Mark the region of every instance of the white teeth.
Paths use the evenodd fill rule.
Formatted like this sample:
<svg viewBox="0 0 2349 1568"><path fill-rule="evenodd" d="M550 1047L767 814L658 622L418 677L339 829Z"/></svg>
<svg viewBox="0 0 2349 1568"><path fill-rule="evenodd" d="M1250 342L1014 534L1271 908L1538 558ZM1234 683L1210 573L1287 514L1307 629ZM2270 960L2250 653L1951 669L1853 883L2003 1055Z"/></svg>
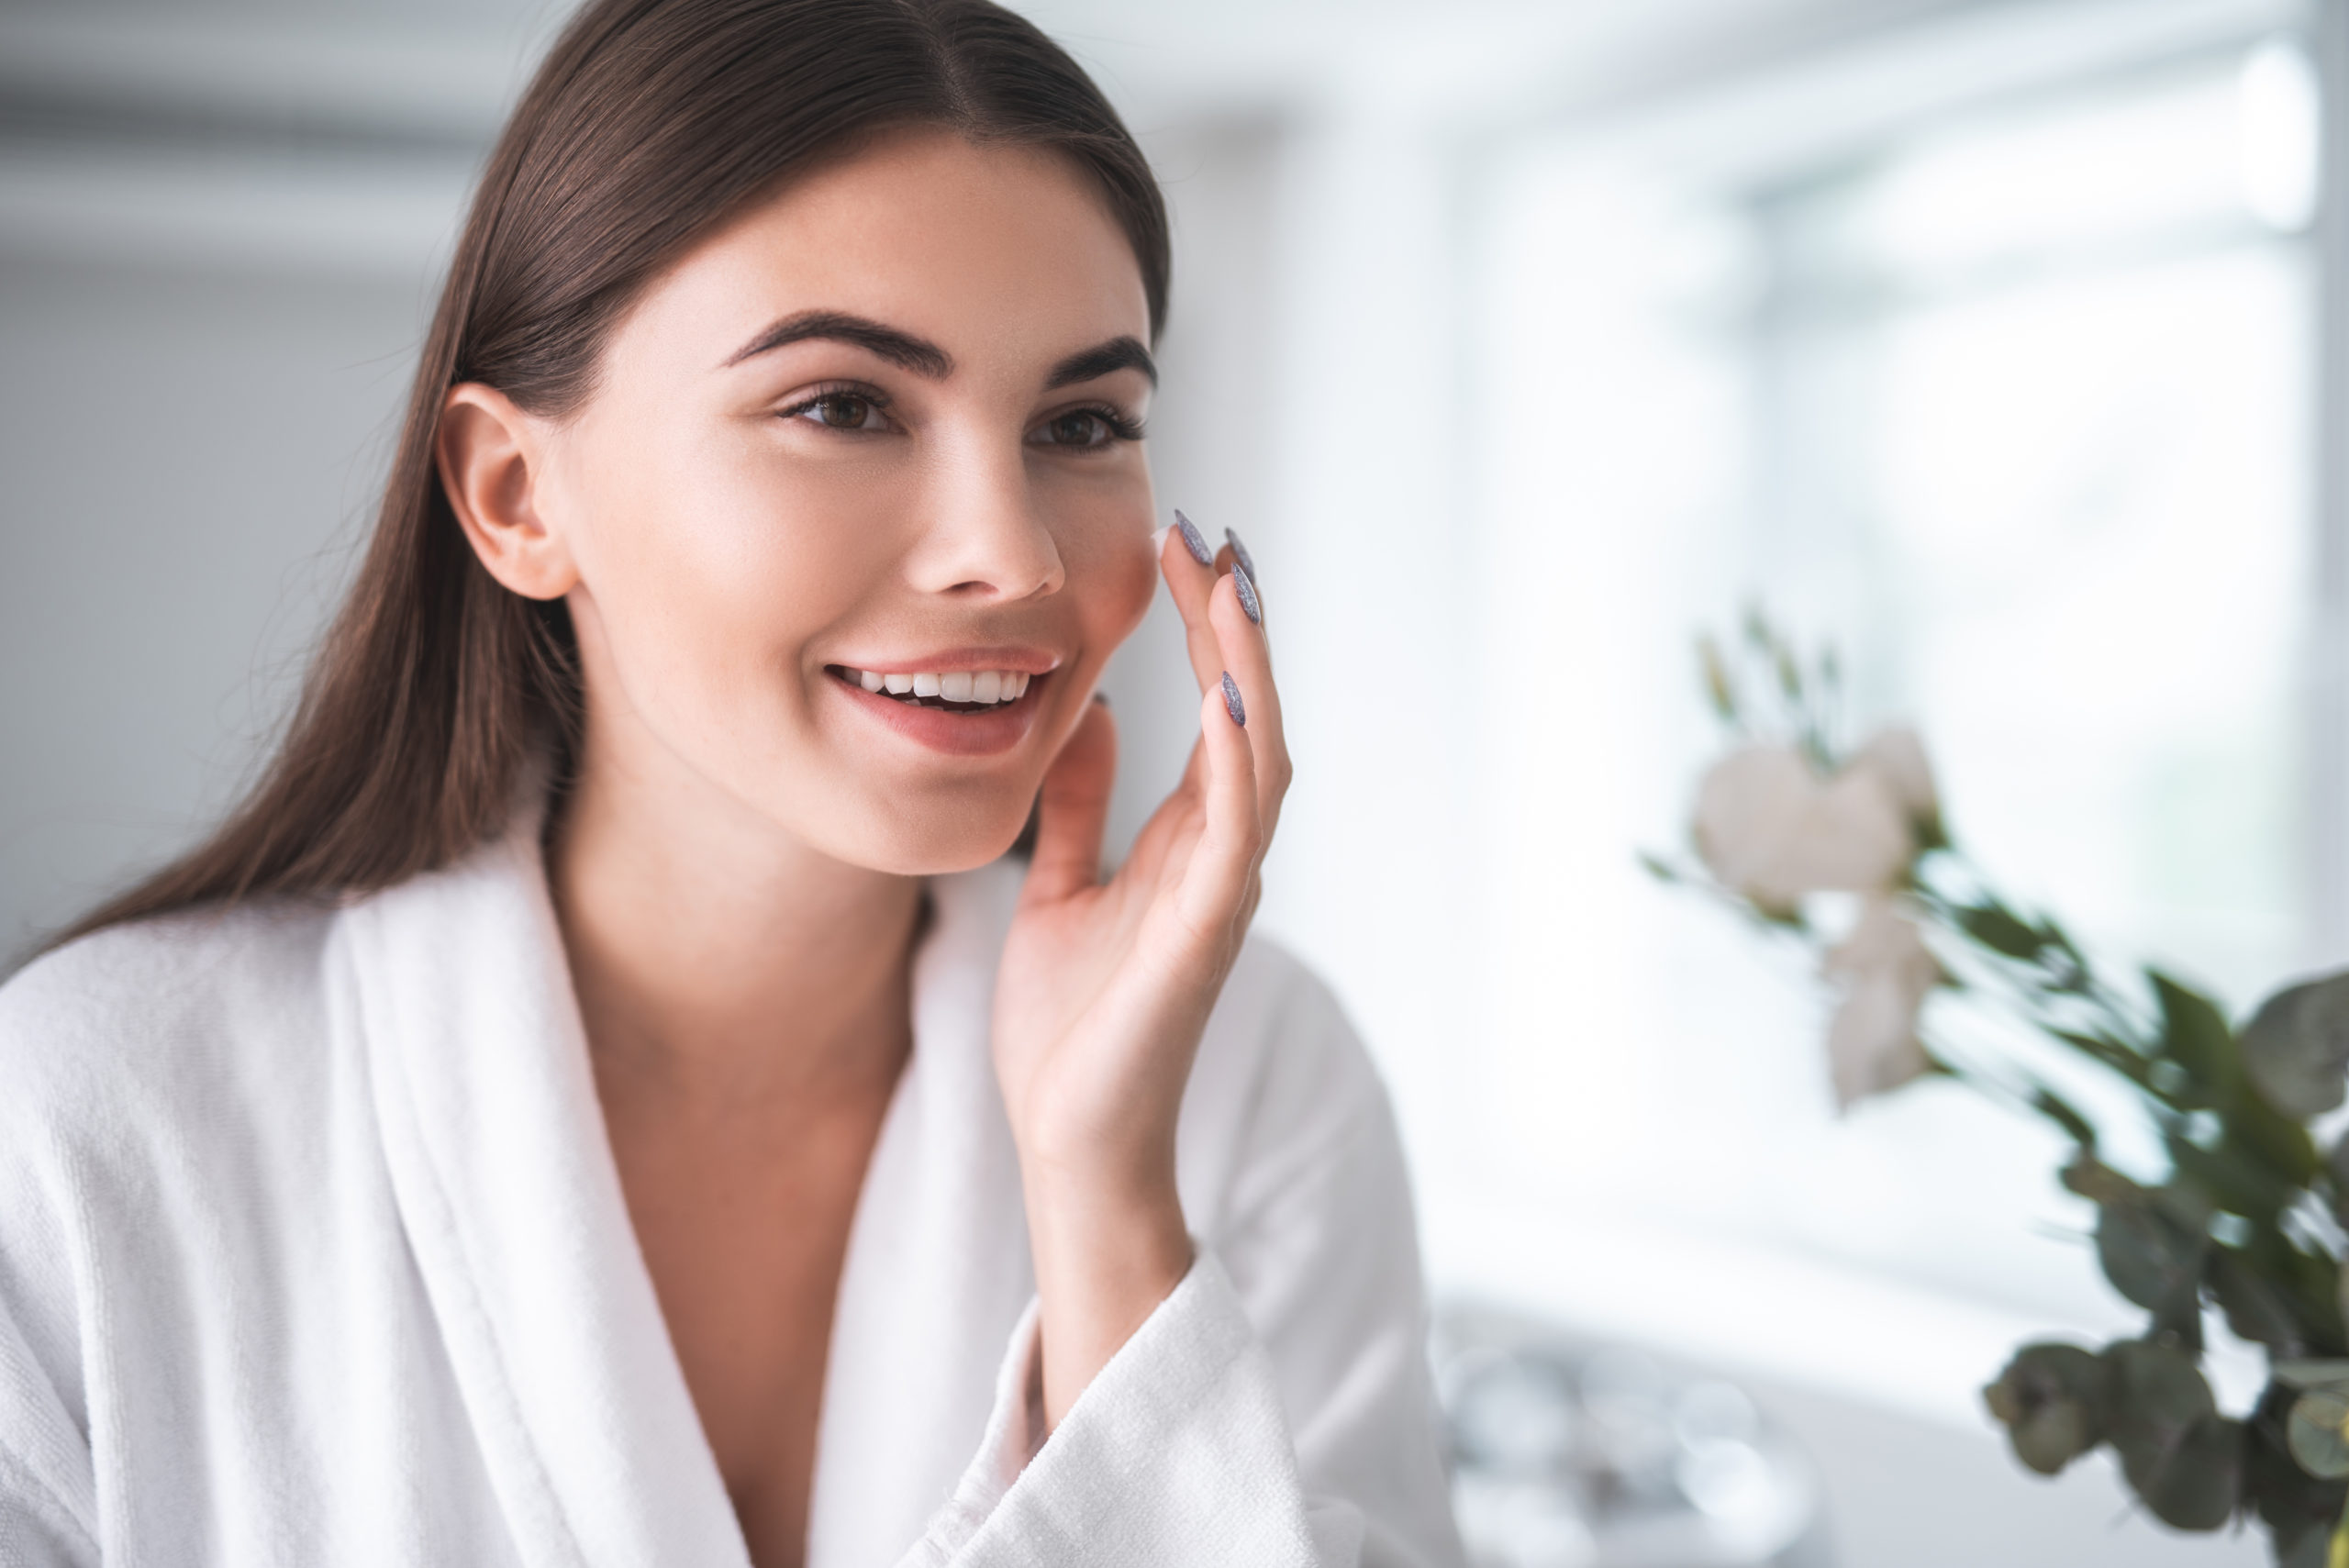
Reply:
<svg viewBox="0 0 2349 1568"><path fill-rule="evenodd" d="M900 673L885 673L841 667L844 676L868 692L886 692L893 696L937 699L948 703L979 706L1013 703L1024 695L1033 677L1025 672L998 671Z"/></svg>

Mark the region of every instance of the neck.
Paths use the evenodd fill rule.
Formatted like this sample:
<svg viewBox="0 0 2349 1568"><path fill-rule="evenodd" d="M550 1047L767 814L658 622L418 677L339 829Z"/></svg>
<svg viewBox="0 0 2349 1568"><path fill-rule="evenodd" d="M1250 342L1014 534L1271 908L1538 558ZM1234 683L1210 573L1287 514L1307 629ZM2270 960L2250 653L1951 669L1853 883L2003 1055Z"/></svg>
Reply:
<svg viewBox="0 0 2349 1568"><path fill-rule="evenodd" d="M786 1101L807 1106L887 1092L910 1046L909 964L923 898L919 881L849 865L816 851L718 791L596 764L592 753L549 845L550 881L599 1081L642 1099L745 1111Z"/></svg>

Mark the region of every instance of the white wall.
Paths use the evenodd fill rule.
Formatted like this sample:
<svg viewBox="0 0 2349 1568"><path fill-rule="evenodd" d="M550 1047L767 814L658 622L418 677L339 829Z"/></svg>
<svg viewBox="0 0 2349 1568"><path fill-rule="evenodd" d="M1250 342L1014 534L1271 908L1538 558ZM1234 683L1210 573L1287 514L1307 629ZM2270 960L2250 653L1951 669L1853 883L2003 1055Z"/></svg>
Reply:
<svg viewBox="0 0 2349 1568"><path fill-rule="evenodd" d="M1671 464L1671 450L1490 449L1509 429L1469 345L1486 278L1466 246L1479 158L1512 121L1761 50L1774 14L1803 43L1848 22L1947 7L1938 0L1612 0L1583 6L1161 6L1067 2L1037 6L1128 106L1163 177L1176 228L1174 304L1152 449L1161 506L1244 534L1259 562L1299 770L1260 917L1333 981L1388 1073L1420 1175L1438 1285L1501 1297L1752 1377L1820 1455L1853 1568L2255 1561L2249 1544L2164 1540L2096 1469L2048 1487L2019 1473L1972 1399L2009 1343L2041 1326L1831 1269L1643 1230L1631 1193L1586 1192L1568 1205L1521 1178L1543 1141L1609 1135L1608 1089L1542 1050L1545 1029L1575 1029L1577 984L1620 992L1676 979L1578 970L1575 934L1615 919L1630 862L1565 830L1557 814L1596 800L1611 821L1651 817L1669 778L1630 774L1573 743L1572 725L1675 700L1680 627L1620 625L1606 573L1672 573L1700 532L1617 542L1527 524L1545 470ZM181 843L230 796L272 726L365 515L468 167L551 6L301 7L208 0L199 9L0 6L0 953L13 950ZM1196 707L1170 614L1161 607L1109 676L1125 746L1115 826L1130 832L1181 766ZM89 137L20 114L36 53L50 82L86 78L178 132L141 139L133 115ZM1652 439L1653 422L1613 418L1598 386L1586 443ZM1564 670L1555 696L1501 679L1526 651ZM1643 494L1661 526L1688 523L1670 485ZM47 54L11 44L27 16L50 29ZM1626 1040L1622 1073L1653 1072Z"/></svg>
<svg viewBox="0 0 2349 1568"><path fill-rule="evenodd" d="M273 726L369 505L385 425L403 390L417 331L417 292L410 278L182 266L112 256L19 253L0 263L0 950L16 951L179 843L227 800Z"/></svg>

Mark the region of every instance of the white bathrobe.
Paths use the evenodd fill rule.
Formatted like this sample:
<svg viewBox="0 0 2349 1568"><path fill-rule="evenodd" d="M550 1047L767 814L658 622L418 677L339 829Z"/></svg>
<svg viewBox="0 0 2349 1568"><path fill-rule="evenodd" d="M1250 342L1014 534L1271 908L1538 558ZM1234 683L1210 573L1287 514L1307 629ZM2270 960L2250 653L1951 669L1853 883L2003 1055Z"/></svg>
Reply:
<svg viewBox="0 0 2349 1568"><path fill-rule="evenodd" d="M101 933L36 962L0 990L0 1564L464 1565L468 1568L743 1568L748 1552L672 1347L623 1203L529 815L462 865L345 905L188 914ZM1421 1284L1405 1173L1382 1087L1329 993L1275 947L1249 943L1209 1024L1182 1113L1178 1180L1197 1263L1040 1444L1032 1276L1014 1152L986 1050L991 984L1020 871L1011 862L931 884L936 917L915 965L914 1047L871 1159L839 1288L813 1484L807 1561L816 1568L930 1564L1456 1564L1424 1351Z"/></svg>

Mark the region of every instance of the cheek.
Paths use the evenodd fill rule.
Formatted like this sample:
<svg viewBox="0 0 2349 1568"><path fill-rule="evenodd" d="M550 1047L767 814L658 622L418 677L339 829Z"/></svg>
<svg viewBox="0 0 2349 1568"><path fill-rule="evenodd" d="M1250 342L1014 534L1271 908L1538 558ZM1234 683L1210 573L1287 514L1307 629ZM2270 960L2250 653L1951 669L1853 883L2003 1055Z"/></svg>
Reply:
<svg viewBox="0 0 2349 1568"><path fill-rule="evenodd" d="M1146 504L1134 514L1140 521L1102 530L1091 537L1087 548L1068 560L1069 588L1083 623L1085 645L1100 650L1103 658L1135 629L1148 610L1158 585L1159 572L1148 528L1149 512Z"/></svg>
<svg viewBox="0 0 2349 1568"><path fill-rule="evenodd" d="M753 443L662 446L651 442L609 451L594 478L596 501L580 564L584 582L607 628L614 669L638 710L662 721L731 728L746 702L795 706L805 697L792 673L813 630L831 622L862 593L871 573L857 552L886 532L871 525L886 506L873 485L829 482L829 475L781 477Z"/></svg>

